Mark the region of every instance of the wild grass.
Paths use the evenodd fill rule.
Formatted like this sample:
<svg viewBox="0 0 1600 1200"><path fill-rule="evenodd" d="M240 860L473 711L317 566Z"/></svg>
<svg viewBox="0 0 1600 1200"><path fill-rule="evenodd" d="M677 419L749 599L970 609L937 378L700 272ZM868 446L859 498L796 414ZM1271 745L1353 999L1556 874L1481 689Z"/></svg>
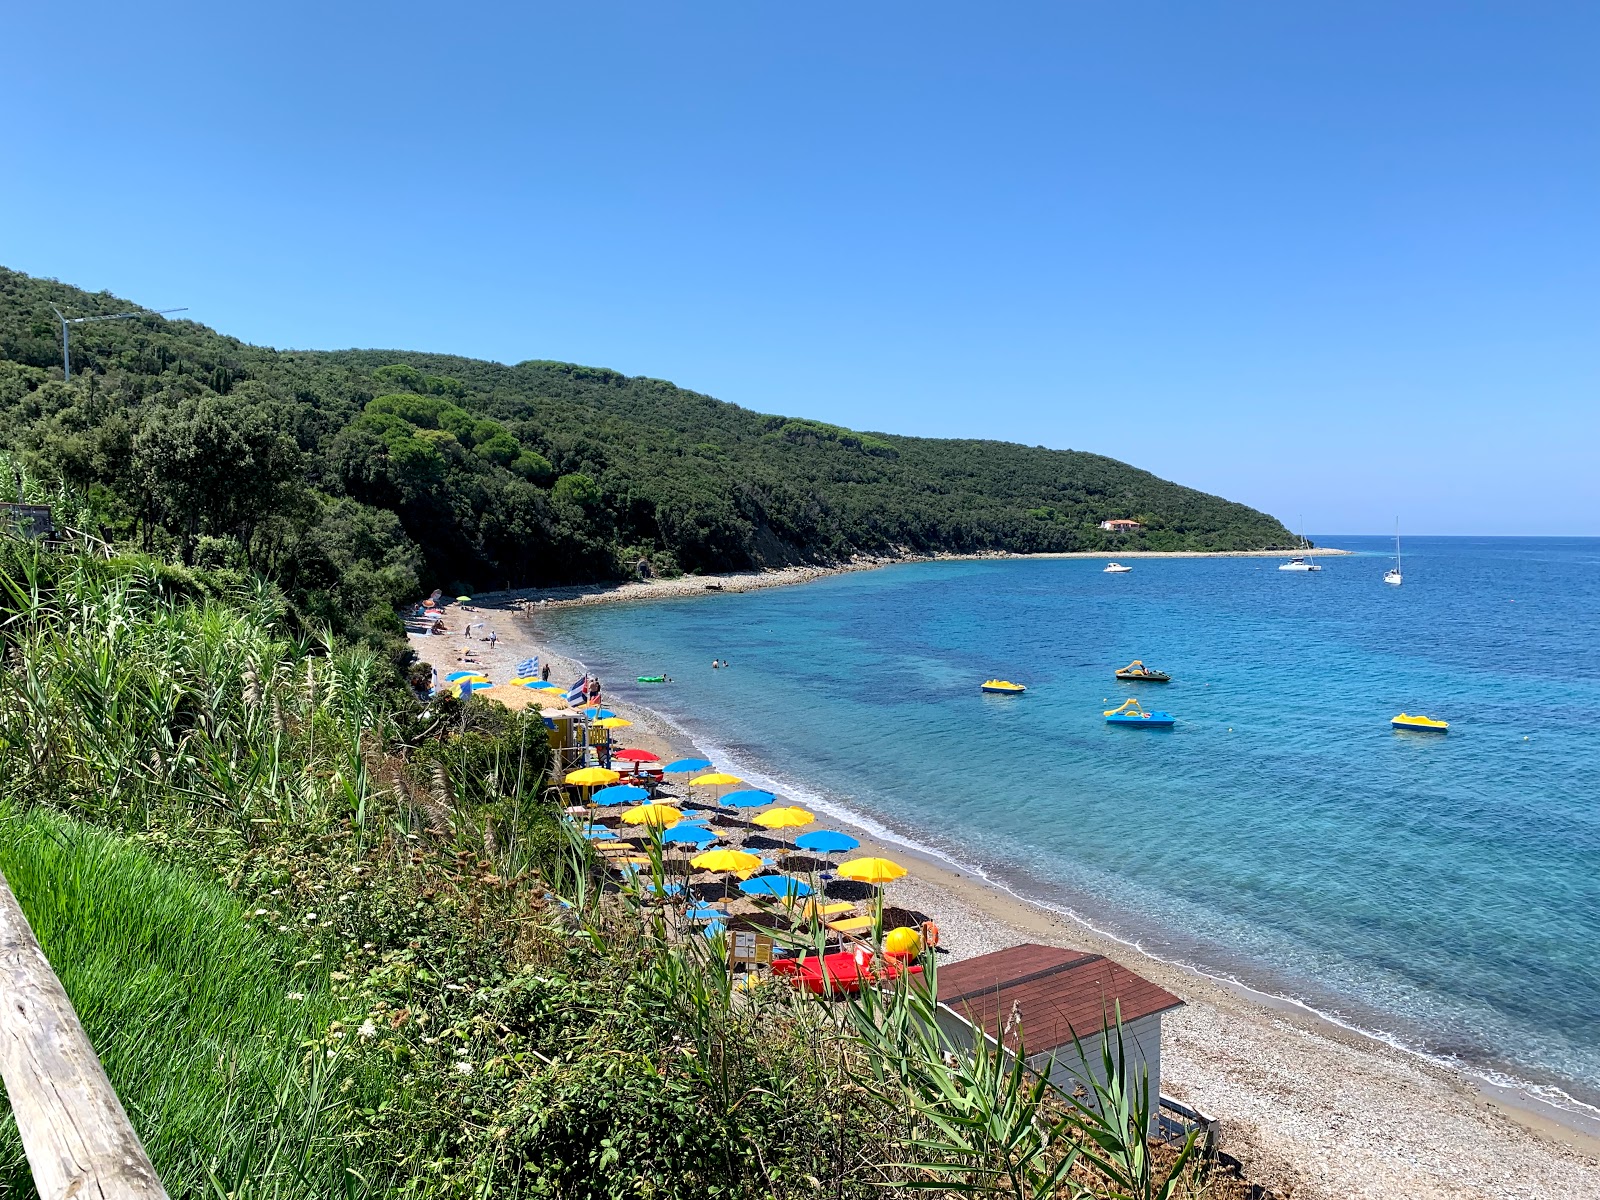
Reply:
<svg viewBox="0 0 1600 1200"><path fill-rule="evenodd" d="M345 1008L330 996L324 973L284 961L293 950L222 887L157 862L137 845L54 812L0 814L0 866L76 1010L171 1194L201 1194L216 1180L237 1180L247 1175L296 1185L338 1183L350 1112L371 1099L379 1080L344 1055L328 1059L318 1043ZM24 1196L33 1189L14 1124L9 1119L0 1133L0 1183Z"/></svg>

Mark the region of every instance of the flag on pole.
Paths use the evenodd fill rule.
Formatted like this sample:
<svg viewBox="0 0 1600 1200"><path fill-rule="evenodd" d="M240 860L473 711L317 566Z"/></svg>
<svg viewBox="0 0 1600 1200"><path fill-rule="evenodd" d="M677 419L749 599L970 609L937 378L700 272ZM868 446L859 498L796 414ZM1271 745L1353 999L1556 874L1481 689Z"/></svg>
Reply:
<svg viewBox="0 0 1600 1200"><path fill-rule="evenodd" d="M539 659L537 655L518 662L515 670L518 676L531 676L539 673Z"/></svg>
<svg viewBox="0 0 1600 1200"><path fill-rule="evenodd" d="M584 675L574 683L565 694L564 699L570 707L581 707L587 699L588 691L588 676Z"/></svg>

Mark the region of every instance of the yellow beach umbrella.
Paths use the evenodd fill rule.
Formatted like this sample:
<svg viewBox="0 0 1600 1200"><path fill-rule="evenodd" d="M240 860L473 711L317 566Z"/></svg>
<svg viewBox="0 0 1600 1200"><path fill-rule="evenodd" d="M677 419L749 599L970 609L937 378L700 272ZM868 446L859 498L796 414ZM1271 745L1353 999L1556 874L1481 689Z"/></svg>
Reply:
<svg viewBox="0 0 1600 1200"><path fill-rule="evenodd" d="M538 676L522 676L510 680L510 685L514 686L527 687L540 681Z"/></svg>
<svg viewBox="0 0 1600 1200"><path fill-rule="evenodd" d="M731 785L743 782L742 778L723 772L712 772L690 779L691 786L722 786Z"/></svg>
<svg viewBox="0 0 1600 1200"><path fill-rule="evenodd" d="M625 718L617 717L606 717L591 723L607 729L613 729L630 727L633 723Z"/></svg>
<svg viewBox="0 0 1600 1200"><path fill-rule="evenodd" d="M725 848L717 848L691 858L691 866L701 870L736 872L750 871L760 867L762 861L759 856L735 849Z"/></svg>
<svg viewBox="0 0 1600 1200"><path fill-rule="evenodd" d="M655 828L668 828L678 823L682 818L681 812L671 805L656 803L639 805L624 812L621 818L624 822L635 825L646 824Z"/></svg>
<svg viewBox="0 0 1600 1200"><path fill-rule="evenodd" d="M585 767L569 773L565 776L564 782L585 787L591 787L616 783L621 776L618 772L598 767Z"/></svg>
<svg viewBox="0 0 1600 1200"><path fill-rule="evenodd" d="M812 823L815 819L814 815L805 809L793 806L787 806L769 810L753 818L752 823L768 829L790 828L799 827Z"/></svg>
<svg viewBox="0 0 1600 1200"><path fill-rule="evenodd" d="M903 877L908 873L905 868L887 859L871 857L848 860L840 864L836 871L838 875L852 880L879 885Z"/></svg>

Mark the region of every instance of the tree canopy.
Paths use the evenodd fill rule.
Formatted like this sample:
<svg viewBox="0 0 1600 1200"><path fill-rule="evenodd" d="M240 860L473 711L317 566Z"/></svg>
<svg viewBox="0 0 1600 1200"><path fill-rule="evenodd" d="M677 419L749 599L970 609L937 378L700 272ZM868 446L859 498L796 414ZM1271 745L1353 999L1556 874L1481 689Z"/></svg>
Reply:
<svg viewBox="0 0 1600 1200"><path fill-rule="evenodd" d="M901 553L1260 549L1292 546L1293 536L1271 516L1099 455L992 441L912 438L751 411L659 380L561 362L498 363L398 350L284 351L252 346L192 322L149 317L79 326L73 337L73 377L64 382L52 302L79 316L127 310L129 301L0 269L0 446L23 454L31 469L93 496L109 531L195 564L255 568L282 581L301 608L344 622L366 620L436 584L452 590L618 577L643 557L659 572L716 571ZM1106 533L1098 523L1128 517L1143 524L1134 534Z"/></svg>

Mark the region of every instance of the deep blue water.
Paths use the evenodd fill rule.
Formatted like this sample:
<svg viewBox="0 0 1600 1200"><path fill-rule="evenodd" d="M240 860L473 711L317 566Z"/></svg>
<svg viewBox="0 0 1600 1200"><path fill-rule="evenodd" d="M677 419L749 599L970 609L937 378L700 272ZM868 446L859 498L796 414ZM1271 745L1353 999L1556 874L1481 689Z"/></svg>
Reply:
<svg viewBox="0 0 1600 1200"><path fill-rule="evenodd" d="M1386 538L1321 538L1363 554L1325 559L1320 575L1280 573L1273 559L1132 560L1132 574L1105 576L1100 560L1005 560L907 565L742 595L561 611L541 618L547 632L601 673L609 686L660 710L739 766L783 782L797 798L838 804L1161 954L1234 976L1423 1050L1600 1103L1600 539L1408 538L1403 588L1382 585ZM1178 715L1172 732L1109 728L1100 713L1131 692ZM1172 685L1120 685L1111 672L1136 656L1172 672ZM1450 720L1448 736L1391 732L1388 719L1403 709ZM994 675L1027 683L1024 697L982 696L976 684ZM664 670L678 682L656 690L626 681Z"/></svg>

